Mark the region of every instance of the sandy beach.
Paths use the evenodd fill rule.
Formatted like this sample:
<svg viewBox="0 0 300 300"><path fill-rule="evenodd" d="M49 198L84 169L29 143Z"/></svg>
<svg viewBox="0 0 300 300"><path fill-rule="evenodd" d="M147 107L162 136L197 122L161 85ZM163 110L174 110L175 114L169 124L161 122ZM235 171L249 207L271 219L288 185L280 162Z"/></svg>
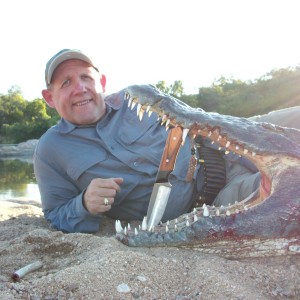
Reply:
<svg viewBox="0 0 300 300"><path fill-rule="evenodd" d="M96 234L65 234L51 229L45 221L39 203L34 201L24 200L0 201L0 299L113 299L174 299L178 300L189 299L300 299L300 256L285 256L235 260L178 248L129 248L116 240L113 220L106 219L100 232ZM15 283L11 277L14 272L26 265L40 260L42 267L27 274Z"/></svg>

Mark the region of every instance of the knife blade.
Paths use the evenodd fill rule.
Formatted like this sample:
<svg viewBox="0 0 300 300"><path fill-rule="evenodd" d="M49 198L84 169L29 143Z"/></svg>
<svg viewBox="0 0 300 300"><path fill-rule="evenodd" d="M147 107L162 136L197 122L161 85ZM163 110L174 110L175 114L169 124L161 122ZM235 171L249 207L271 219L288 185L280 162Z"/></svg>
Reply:
<svg viewBox="0 0 300 300"><path fill-rule="evenodd" d="M164 213L172 187L168 179L170 174L174 169L179 149L182 143L182 133L183 131L181 127L176 127L169 129L169 131L164 150L161 160L158 173L156 179L151 195L147 213L147 230L150 231L154 226L158 224L162 217Z"/></svg>

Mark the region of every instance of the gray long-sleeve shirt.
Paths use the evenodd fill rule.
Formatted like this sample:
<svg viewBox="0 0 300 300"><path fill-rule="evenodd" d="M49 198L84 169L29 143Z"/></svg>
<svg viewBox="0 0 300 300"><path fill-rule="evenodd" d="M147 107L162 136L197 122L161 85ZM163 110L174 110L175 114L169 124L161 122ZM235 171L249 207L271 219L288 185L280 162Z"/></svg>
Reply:
<svg viewBox="0 0 300 300"><path fill-rule="evenodd" d="M124 98L124 90L105 98L107 113L97 124L89 126L76 126L63 119L55 126L49 129L40 139L34 157L34 169L41 196L43 212L54 228L67 232L96 232L99 228L101 215L97 216L92 215L83 207L82 200L83 193L93 178L100 178L123 177L124 181L111 209L106 215L117 219L130 220L141 219L146 215L150 197L155 180L168 132L159 122L156 114L152 114L150 118L145 115L141 122L137 116L136 109L130 110ZM194 181L186 182L186 177L191 156L190 142L187 138L185 145L180 148L175 169L169 178L172 185L172 189L163 220L172 219L188 211L191 204Z"/></svg>

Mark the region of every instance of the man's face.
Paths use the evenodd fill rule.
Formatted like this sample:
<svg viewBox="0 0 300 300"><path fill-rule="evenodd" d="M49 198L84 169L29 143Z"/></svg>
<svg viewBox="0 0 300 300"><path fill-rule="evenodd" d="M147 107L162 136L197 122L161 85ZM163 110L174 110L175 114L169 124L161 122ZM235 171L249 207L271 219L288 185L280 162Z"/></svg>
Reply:
<svg viewBox="0 0 300 300"><path fill-rule="evenodd" d="M83 125L95 123L105 115L106 109L104 101L99 93L102 91L100 83L100 75L94 68L84 61L72 59L74 60L68 60L59 65L53 74L50 89L42 91L43 96L49 106L55 108L61 117L74 124Z"/></svg>

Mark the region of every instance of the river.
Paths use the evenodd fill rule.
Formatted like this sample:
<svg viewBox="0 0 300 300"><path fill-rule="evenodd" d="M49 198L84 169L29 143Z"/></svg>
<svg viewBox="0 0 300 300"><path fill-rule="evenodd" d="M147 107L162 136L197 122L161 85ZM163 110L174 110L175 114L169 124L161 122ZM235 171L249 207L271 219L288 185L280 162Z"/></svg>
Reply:
<svg viewBox="0 0 300 300"><path fill-rule="evenodd" d="M23 199L36 201L40 202L40 196L33 169L33 164L32 157L19 157L17 158L11 157L7 158L0 158L0 200L7 200L16 199L21 200Z"/></svg>

